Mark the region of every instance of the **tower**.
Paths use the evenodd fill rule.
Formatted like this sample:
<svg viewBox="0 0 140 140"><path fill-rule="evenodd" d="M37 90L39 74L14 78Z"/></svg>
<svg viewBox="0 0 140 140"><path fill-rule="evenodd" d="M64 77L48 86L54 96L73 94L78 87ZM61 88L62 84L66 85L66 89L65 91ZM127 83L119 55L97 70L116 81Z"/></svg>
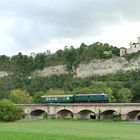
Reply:
<svg viewBox="0 0 140 140"><path fill-rule="evenodd" d="M137 43L139 43L140 45L140 37L137 38Z"/></svg>

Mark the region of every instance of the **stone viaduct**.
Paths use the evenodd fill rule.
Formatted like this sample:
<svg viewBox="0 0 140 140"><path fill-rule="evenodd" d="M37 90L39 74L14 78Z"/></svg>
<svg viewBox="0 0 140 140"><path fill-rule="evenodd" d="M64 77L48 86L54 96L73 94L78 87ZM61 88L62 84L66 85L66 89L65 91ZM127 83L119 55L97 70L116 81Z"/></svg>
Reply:
<svg viewBox="0 0 140 140"><path fill-rule="evenodd" d="M71 119L69 118L78 119L112 119L116 116L118 116L123 120L139 120L140 122L140 103L108 103L104 104L18 104L16 105L22 107L24 111L26 114L26 118L43 118L43 114L45 111L48 115L48 118L52 118Z"/></svg>

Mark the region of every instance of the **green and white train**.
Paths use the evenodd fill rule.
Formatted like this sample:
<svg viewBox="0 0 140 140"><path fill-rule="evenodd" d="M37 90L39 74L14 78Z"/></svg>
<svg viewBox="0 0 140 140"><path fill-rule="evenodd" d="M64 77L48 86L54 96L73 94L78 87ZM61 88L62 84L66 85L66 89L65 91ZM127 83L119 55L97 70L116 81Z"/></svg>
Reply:
<svg viewBox="0 0 140 140"><path fill-rule="evenodd" d="M107 103L109 102L108 97L108 95L103 93L101 94L83 94L67 95L47 95L41 96L42 100L41 103Z"/></svg>

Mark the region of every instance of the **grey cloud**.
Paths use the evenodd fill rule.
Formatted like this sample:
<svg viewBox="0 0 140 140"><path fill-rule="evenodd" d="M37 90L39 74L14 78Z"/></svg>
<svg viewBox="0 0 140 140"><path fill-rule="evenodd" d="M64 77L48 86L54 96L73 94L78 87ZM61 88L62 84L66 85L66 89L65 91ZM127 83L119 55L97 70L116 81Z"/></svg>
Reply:
<svg viewBox="0 0 140 140"><path fill-rule="evenodd" d="M120 23L122 19L129 20L140 20L139 14L140 10L140 1L138 0L133 1L133 0L93 0L26 0L22 1L16 0L5 0L0 2L0 18L4 16L8 18L12 16L15 20L15 24L13 28L12 28L8 32L20 48L28 50L32 50L33 48L38 47L38 44L47 44L51 39L56 38L79 38L85 36L92 36L97 35L101 33L103 28L110 25Z"/></svg>

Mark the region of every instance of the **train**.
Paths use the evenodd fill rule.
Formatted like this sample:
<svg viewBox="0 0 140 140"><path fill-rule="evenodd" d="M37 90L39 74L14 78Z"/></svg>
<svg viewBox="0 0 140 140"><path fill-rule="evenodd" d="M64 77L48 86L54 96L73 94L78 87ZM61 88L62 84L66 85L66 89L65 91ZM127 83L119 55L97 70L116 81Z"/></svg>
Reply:
<svg viewBox="0 0 140 140"><path fill-rule="evenodd" d="M66 95L47 95L41 96L41 103L107 103L109 102L108 95L109 94L102 93L100 94L82 94Z"/></svg>

